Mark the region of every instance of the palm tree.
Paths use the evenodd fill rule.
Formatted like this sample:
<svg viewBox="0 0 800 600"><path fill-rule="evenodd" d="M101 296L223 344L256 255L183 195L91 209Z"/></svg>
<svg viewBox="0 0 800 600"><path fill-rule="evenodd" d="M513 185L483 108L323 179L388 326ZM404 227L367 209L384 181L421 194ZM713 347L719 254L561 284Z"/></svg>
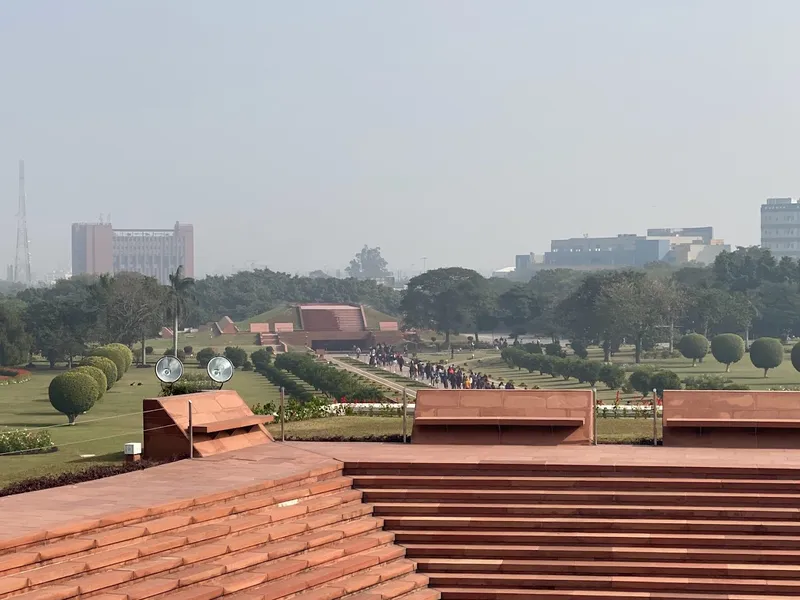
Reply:
<svg viewBox="0 0 800 600"><path fill-rule="evenodd" d="M195 281L193 278L184 276L183 269L183 265L179 265L174 274L169 274L170 288L170 310L174 319L173 340L173 354L177 359L178 353L178 335L179 317L185 312L187 299L190 297Z"/></svg>

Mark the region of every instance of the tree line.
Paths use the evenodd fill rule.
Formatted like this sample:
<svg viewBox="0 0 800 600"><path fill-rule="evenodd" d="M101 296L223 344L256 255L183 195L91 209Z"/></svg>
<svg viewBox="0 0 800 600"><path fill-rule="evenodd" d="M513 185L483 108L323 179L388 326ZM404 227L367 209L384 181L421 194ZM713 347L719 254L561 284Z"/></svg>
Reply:
<svg viewBox="0 0 800 600"><path fill-rule="evenodd" d="M129 346L157 335L163 326L183 328L203 325L227 315L236 320L243 320L287 302L363 303L393 314L398 312L400 295L392 289L367 280L301 277L264 270L255 270L226 277L210 276L196 281L177 273L172 275L170 285L164 286L152 277L125 272L112 276L79 276L59 281L49 287L28 288L0 298L0 365L18 365L27 363L33 353L43 356L53 366L59 362L67 362L71 367L74 357L85 355L91 347L116 342Z"/></svg>
<svg viewBox="0 0 800 600"><path fill-rule="evenodd" d="M697 332L708 338L723 333L738 333L746 340L758 337L788 338L800 334L800 263L787 257L777 260L768 251L755 246L721 253L710 267L688 266L678 269L657 263L640 270L629 269L586 272L562 269L540 271L526 284L484 278L474 271L458 267L433 270L411 279L401 301L404 326L434 330L443 333L447 345L452 334L470 333L479 341L479 332L505 330L512 339L527 333L556 339L569 338L573 344L597 344L603 349L606 362L624 341L634 346L636 362L659 342L674 343L686 332Z"/></svg>
<svg viewBox="0 0 800 600"><path fill-rule="evenodd" d="M697 332L709 339L721 333L735 333L747 340L757 337L786 338L800 334L800 265L787 257L777 261L769 251L755 247L722 253L710 267L688 266L676 269L658 263L641 270L607 270L588 273L566 269L542 270L525 283L483 277L477 272L459 267L431 270L411 279L403 293L364 278L301 277L267 270L254 270L225 277L212 276L182 285L161 286L155 279L133 273L96 277L77 276L45 288L30 288L0 297L0 365L19 365L28 362L32 353L41 354L54 365L85 354L90 347L117 342L129 346L157 334L165 323L173 324L177 313L179 327L203 325L228 315L237 322L288 302L321 302L362 303L402 317L404 328L429 329L443 333L447 345L452 334L469 333L479 340L480 332L503 331L514 337L529 333L603 348L606 360L624 341L634 345L636 361L659 342L675 342L686 332ZM363 255L362 263L375 262L374 251ZM376 267L361 265L361 273Z"/></svg>

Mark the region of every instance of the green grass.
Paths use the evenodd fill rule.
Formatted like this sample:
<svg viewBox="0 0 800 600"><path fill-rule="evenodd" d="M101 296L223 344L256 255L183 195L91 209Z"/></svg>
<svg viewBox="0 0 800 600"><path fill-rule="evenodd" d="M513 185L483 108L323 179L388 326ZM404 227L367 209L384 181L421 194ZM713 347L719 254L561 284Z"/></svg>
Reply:
<svg viewBox="0 0 800 600"><path fill-rule="evenodd" d="M402 418L395 417L344 416L285 423L285 434L296 439L312 439L329 436L358 437L390 435L402 435ZM643 442L652 440L652 421L647 419L618 419L604 418L598 420L598 437L601 443L620 443ZM277 439L280 433L280 425L269 425L269 429ZM408 434L412 432L413 420L410 416L407 420ZM659 424L658 434L661 438L661 428Z"/></svg>
<svg viewBox="0 0 800 600"><path fill-rule="evenodd" d="M771 370L765 379L763 375L763 371L754 367L747 354L739 363L732 365L729 373L725 374L725 366L709 356L692 368L692 361L684 358L670 359L647 359L642 361L642 365L650 365L675 371L682 379L690 376L709 375L719 375L727 377L735 383L744 384L755 390L782 387L800 387L800 374L793 367L787 357L779 368ZM517 388L523 382L529 387L536 385L545 389L590 389L589 384L581 384L573 379L567 381L547 375L543 376L507 366L502 360L499 352L491 350L477 350L473 360L471 352L456 353L451 361L449 352L418 355L423 360L441 361L446 364L453 363L457 365L490 375L493 379L513 380ZM624 348L612 358L613 362L635 369L633 348ZM614 399L616 392L605 388L602 384L598 384L598 398L606 402ZM590 360L602 360L602 351L593 347L590 351ZM623 395L623 398L632 398L636 395Z"/></svg>
<svg viewBox="0 0 800 600"><path fill-rule="evenodd" d="M285 423L285 432L287 437L291 436L300 439L310 439L327 436L360 437L370 436L397 435L402 434L402 417L344 416L292 422ZM268 427L277 440L280 433L280 425L273 424ZM410 435L413 420L408 418L408 431Z"/></svg>
<svg viewBox="0 0 800 600"><path fill-rule="evenodd" d="M125 442L140 442L142 438L142 399L159 395L160 387L151 369L132 368L86 415L82 415L74 426L65 426L67 418L55 411L50 404L47 391L51 379L61 371L35 370L29 382L0 387L0 428L19 429L48 427L54 443L59 449L55 453L21 456L0 456L0 486L12 481L35 476L84 468L93 464L118 462L122 460L122 449ZM236 390L248 404L279 402L279 390L264 377L254 372L238 372L224 388Z"/></svg>

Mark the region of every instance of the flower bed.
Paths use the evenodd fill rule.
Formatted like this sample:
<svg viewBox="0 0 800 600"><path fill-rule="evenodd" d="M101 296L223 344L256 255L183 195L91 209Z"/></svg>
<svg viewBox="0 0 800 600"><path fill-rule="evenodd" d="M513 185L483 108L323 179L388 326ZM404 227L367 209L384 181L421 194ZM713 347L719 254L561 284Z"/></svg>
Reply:
<svg viewBox="0 0 800 600"><path fill-rule="evenodd" d="M31 372L24 369L4 367L0 367L0 385L6 385L14 383L23 383L29 381L31 377Z"/></svg>
<svg viewBox="0 0 800 600"><path fill-rule="evenodd" d="M0 455L39 453L53 451L54 447L49 431L42 429L24 430L18 429L16 430L0 430Z"/></svg>

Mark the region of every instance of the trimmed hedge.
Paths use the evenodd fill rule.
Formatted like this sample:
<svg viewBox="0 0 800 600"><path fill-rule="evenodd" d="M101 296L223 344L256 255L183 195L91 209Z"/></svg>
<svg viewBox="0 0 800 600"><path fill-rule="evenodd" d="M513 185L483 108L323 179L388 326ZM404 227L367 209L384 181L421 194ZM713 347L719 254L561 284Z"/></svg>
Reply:
<svg viewBox="0 0 800 600"><path fill-rule="evenodd" d="M598 381L603 383L610 389L619 389L625 382L625 371L617 365L596 362L573 357L565 358L544 354L527 352L519 347L508 347L501 352L502 359L510 366L528 370L530 372L537 371L542 375L548 374L554 377L561 377L565 380L572 378L576 379L580 382L595 385Z"/></svg>
<svg viewBox="0 0 800 600"><path fill-rule="evenodd" d="M107 381L106 390L111 389L118 379L118 372L115 363L111 360L103 356L87 356L81 362L81 366L91 366L100 369L106 377Z"/></svg>
<svg viewBox="0 0 800 600"><path fill-rule="evenodd" d="M91 356L98 356L106 358L113 362L117 370L116 381L120 380L126 371L127 367L127 357L125 353L118 348L113 348L109 346L102 346L91 350Z"/></svg>
<svg viewBox="0 0 800 600"><path fill-rule="evenodd" d="M104 372L99 367L88 365L82 365L73 369L73 371L85 373L93 378L97 384L99 393L97 400L101 399L108 388L108 381Z"/></svg>
<svg viewBox="0 0 800 600"><path fill-rule="evenodd" d="M255 365L255 370L266 377L270 382L276 386L284 388L285 394L302 402L309 402L315 399L314 394L299 382L290 376L287 372L277 368L271 364L261 365Z"/></svg>
<svg viewBox="0 0 800 600"><path fill-rule="evenodd" d="M129 347L123 344L119 343L112 343L107 345L107 347L118 351L124 357L125 361L125 367L124 371L127 372L130 368L134 362L134 358L133 353Z"/></svg>
<svg viewBox="0 0 800 600"><path fill-rule="evenodd" d="M352 401L383 401L385 397L381 389L375 385L367 383L360 377L347 371L336 368L325 363L321 363L309 354L291 352L278 355L274 362L276 367L287 371L313 386L328 396L338 399L345 398Z"/></svg>

